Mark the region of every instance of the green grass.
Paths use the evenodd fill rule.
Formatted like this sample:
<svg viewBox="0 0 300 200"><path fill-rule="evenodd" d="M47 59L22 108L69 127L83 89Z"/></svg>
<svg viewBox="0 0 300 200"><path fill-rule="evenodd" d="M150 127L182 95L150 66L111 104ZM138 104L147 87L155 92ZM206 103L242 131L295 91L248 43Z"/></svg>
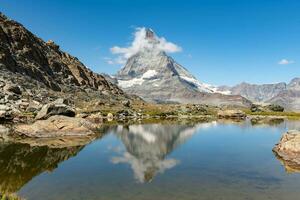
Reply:
<svg viewBox="0 0 300 200"><path fill-rule="evenodd" d="M267 116L279 116L286 117L290 119L300 119L300 113L294 112L278 112L270 111L254 112L249 111L251 110L247 110L244 112L248 115L252 115Z"/></svg>
<svg viewBox="0 0 300 200"><path fill-rule="evenodd" d="M0 194L0 200L21 200L23 199L14 194Z"/></svg>

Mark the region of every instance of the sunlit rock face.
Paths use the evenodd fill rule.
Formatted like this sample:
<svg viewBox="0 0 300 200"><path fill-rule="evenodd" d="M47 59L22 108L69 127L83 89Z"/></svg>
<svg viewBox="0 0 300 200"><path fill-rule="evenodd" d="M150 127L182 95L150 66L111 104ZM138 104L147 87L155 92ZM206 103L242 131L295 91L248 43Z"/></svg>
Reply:
<svg viewBox="0 0 300 200"><path fill-rule="evenodd" d="M295 172L299 171L300 167L300 131L294 130L289 130L289 131L283 134L278 144L277 143L273 149L273 151L286 168L286 170L291 172Z"/></svg>
<svg viewBox="0 0 300 200"><path fill-rule="evenodd" d="M199 129L209 127L215 125L214 121L213 123L206 123L195 125L180 125L176 126L172 125L161 125L161 124L122 126L118 126L115 131L115 133L122 141L125 147L126 151L120 152L120 156L114 157L111 159L114 164L125 163L131 165L136 180L141 183L148 182L152 180L156 174L161 173L178 165L180 161L168 157L169 154L179 146L185 143L190 138L197 133Z"/></svg>
<svg viewBox="0 0 300 200"><path fill-rule="evenodd" d="M58 167L58 164L74 156L84 147L78 146L62 148L50 148L46 146L37 146L33 147L28 144L4 143L0 143L0 193L12 193L16 192L23 186L33 178L41 173L48 171L52 171Z"/></svg>
<svg viewBox="0 0 300 200"><path fill-rule="evenodd" d="M10 73L14 73L14 79L18 74L20 79L24 79L28 77L32 80L35 80L53 90L58 91L67 91L79 88L88 88L116 95L123 95L123 91L119 89L116 85L110 83L101 75L94 73L76 58L61 50L58 45L51 41L46 42L34 35L19 23L8 18L4 14L0 13L0 62L1 76L4 80L8 79L3 75L7 75ZM23 85L22 81L20 80L19 84Z"/></svg>

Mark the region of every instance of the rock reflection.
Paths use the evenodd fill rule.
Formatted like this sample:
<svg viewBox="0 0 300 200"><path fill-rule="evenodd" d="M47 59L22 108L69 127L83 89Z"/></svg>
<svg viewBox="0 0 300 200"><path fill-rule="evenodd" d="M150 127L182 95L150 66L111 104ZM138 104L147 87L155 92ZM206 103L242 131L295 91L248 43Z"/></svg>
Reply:
<svg viewBox="0 0 300 200"><path fill-rule="evenodd" d="M255 118L251 118L250 123L251 121L252 126L264 126L262 125L269 126L278 126L284 123L286 119L278 117L273 118L275 117L253 117Z"/></svg>
<svg viewBox="0 0 300 200"><path fill-rule="evenodd" d="M12 193L16 192L24 185L28 182L34 177L45 171L52 171L57 167L59 163L72 157L76 155L84 146L78 146L59 148L52 148L45 146L30 146L29 144L11 143L0 143L0 193Z"/></svg>
<svg viewBox="0 0 300 200"><path fill-rule="evenodd" d="M275 156L281 163L284 167L286 172L289 173L300 173L300 166L297 162L293 162L293 160L286 160L282 157L276 153L274 151Z"/></svg>
<svg viewBox="0 0 300 200"><path fill-rule="evenodd" d="M184 143L200 129L216 125L215 121L210 123L204 123L196 125L164 125L160 124L140 125L118 126L114 132L121 140L126 148L126 152L119 152L121 156L113 157L112 162L116 164L122 163L126 163L130 165L134 173L135 178L139 183L149 182L159 173L165 172L165 170L170 169L177 165L181 161L167 157L170 153L179 146Z"/></svg>

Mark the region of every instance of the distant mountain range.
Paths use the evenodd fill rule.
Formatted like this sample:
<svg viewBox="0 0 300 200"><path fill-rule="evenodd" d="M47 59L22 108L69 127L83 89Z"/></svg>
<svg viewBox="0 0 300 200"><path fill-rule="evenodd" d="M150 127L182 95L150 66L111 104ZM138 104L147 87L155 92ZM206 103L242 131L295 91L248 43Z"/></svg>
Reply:
<svg viewBox="0 0 300 200"><path fill-rule="evenodd" d="M300 111L300 78L295 78L288 83L288 84L283 82L279 83L271 84L262 84L260 85L256 84L242 83L232 87L224 86L219 87L218 90L229 94L240 95L250 100L254 103L262 104L263 103L271 104L275 104L283 106L287 110Z"/></svg>
<svg viewBox="0 0 300 200"><path fill-rule="evenodd" d="M114 82L126 92L130 94L134 94L139 96L148 101L157 102L167 102L190 103L217 105L227 105L248 106L252 103L245 98L239 95L231 95L223 94L223 91L218 91L218 88L211 85L200 82L182 66L164 52L158 48L159 42L154 32L150 29L146 29L144 36L148 44L138 52L129 58L125 66L112 78L107 78Z"/></svg>

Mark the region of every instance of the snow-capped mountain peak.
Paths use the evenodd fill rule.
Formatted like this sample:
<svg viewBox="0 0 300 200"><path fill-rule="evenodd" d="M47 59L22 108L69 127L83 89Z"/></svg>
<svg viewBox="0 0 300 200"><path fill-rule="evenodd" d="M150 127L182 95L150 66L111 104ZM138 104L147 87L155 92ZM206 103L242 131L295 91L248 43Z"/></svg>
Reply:
<svg viewBox="0 0 300 200"><path fill-rule="evenodd" d="M180 47L170 42L167 42L165 38L159 37L155 34L153 30L148 28L141 28L137 32L130 48L122 48L134 52L127 60L126 65L117 73L116 77L119 86L129 93L138 95L146 100L155 101L193 102L198 102L199 97L207 94L224 93L218 91L218 88L200 81L195 77L184 67L179 64L171 57L167 53Z"/></svg>
<svg viewBox="0 0 300 200"><path fill-rule="evenodd" d="M166 42L165 38L160 38L156 35L152 29L148 28L144 28L140 30L139 34L136 34L136 37L133 43L135 43L133 46L137 46L136 43L140 43L139 51L137 52L128 59L126 64L118 73L117 77L119 80L119 85L124 88L133 87L136 85L141 85L144 83L150 84L149 81L157 87L160 84L156 83L155 79L163 79L172 76L177 79L184 84L188 84L190 88L204 92L210 93L215 91L214 87L208 84L202 83L199 81L182 66L175 62L171 57L166 54L164 46L172 46L171 43ZM156 75L149 79L147 75L151 73ZM139 39L142 37L144 40Z"/></svg>

